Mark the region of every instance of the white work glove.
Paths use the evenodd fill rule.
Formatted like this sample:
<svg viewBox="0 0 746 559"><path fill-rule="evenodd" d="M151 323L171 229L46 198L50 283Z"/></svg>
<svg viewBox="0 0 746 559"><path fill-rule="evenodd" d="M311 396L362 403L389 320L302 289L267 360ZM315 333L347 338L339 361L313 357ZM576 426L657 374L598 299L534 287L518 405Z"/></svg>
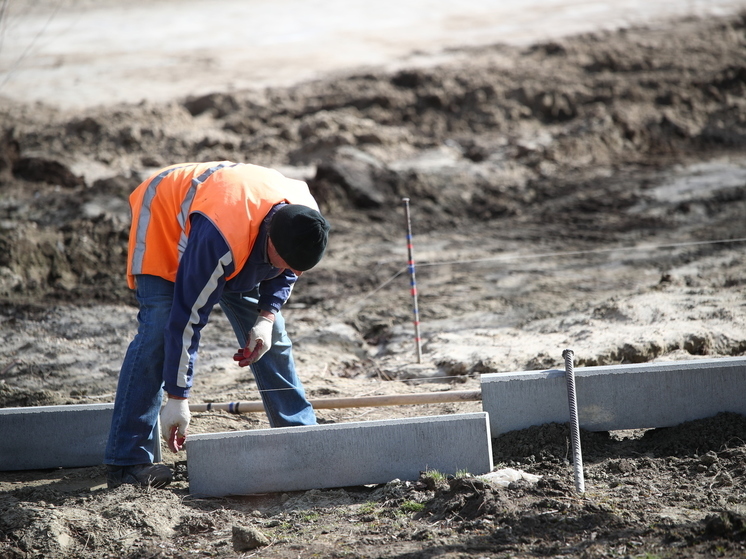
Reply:
<svg viewBox="0 0 746 559"><path fill-rule="evenodd" d="M257 319L254 326L250 332L248 341L243 349L239 349L234 356L234 360L237 361L239 366L244 367L257 361L270 349L272 342L273 320L260 315Z"/></svg>
<svg viewBox="0 0 746 559"><path fill-rule="evenodd" d="M160 414L160 421L161 435L173 452L177 452L183 448L186 436L188 426L190 422L191 416L188 403L188 399L180 399L168 397L166 404L162 408Z"/></svg>

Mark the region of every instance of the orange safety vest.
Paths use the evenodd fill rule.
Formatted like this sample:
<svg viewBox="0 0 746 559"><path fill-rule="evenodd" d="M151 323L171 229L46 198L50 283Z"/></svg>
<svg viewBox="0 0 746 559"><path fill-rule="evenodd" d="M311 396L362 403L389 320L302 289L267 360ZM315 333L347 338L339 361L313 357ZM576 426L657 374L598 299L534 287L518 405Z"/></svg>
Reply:
<svg viewBox="0 0 746 559"><path fill-rule="evenodd" d="M274 170L254 165L224 162L189 163L167 167L146 180L133 191L129 198L132 216L129 240L127 276L129 288L135 288L135 276L139 274L155 275L175 282L179 261L185 248L190 229L189 215L197 211L208 218L222 234L230 248L235 268L229 279L238 274L247 260L255 242L262 221L274 205L282 202L305 205L318 211L318 207L305 182L288 178Z"/></svg>

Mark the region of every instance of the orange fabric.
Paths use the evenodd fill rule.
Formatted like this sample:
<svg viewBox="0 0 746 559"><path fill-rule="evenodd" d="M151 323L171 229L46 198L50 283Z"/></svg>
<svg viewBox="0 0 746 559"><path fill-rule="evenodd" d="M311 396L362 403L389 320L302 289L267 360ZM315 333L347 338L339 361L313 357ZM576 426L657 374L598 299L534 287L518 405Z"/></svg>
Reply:
<svg viewBox="0 0 746 559"><path fill-rule="evenodd" d="M129 288L135 287L134 276L138 274L155 275L175 282L179 260L189 234L189 215L198 211L209 218L222 234L230 248L235 266L232 277L239 272L249 257L263 219L274 205L283 202L300 204L319 209L305 183L285 177L275 170L253 165L224 162L175 165L159 171L136 188L130 196L132 214L127 275Z"/></svg>

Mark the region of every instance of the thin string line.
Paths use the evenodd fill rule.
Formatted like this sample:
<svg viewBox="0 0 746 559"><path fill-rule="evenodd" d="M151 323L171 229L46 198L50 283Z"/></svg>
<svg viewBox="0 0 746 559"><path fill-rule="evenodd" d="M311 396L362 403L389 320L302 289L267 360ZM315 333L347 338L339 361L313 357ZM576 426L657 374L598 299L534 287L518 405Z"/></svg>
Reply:
<svg viewBox="0 0 746 559"><path fill-rule="evenodd" d="M722 244L742 242L746 242L746 237L740 238L670 243L657 245L649 245L568 251L562 251L531 254L500 255L494 257L474 259L422 262L418 263L418 267L432 267L446 265L467 264L504 261L527 260L541 258L575 256L610 253L622 251L626 252L668 249L715 244ZM362 297L345 309L336 314L333 318L338 318L354 310L367 300L408 270L405 265L373 290ZM297 339L300 341L308 336Z"/></svg>
<svg viewBox="0 0 746 559"><path fill-rule="evenodd" d="M380 291L385 287L391 283L398 277L408 270L407 266L404 266L377 287L359 299L349 307L346 309L333 316L333 318L338 318L350 312L360 306L365 301ZM299 340L304 339L305 338L299 338Z"/></svg>
<svg viewBox="0 0 746 559"><path fill-rule="evenodd" d="M741 238L671 243L656 245L648 245L629 247L623 247L542 253L530 255L504 255L488 258L419 263L418 266L431 266L476 263L554 257L575 256L608 253L622 251L628 252L633 251L669 249L712 244L722 244L742 242L746 242L746 237ZM333 317L338 318L346 314L380 291L409 269L405 266L374 289L359 299L349 307ZM446 381L450 379L463 379L469 375L451 375L449 376L440 376L429 378L405 379L392 379L404 382L419 382ZM289 390L295 390L295 388L280 388L276 389L257 390L259 393ZM311 336L307 335L296 339L297 343Z"/></svg>
<svg viewBox="0 0 746 559"><path fill-rule="evenodd" d="M515 260L526 260L540 258L574 256L609 253L622 251L626 252L652 250L668 249L711 244L720 244L741 242L745 242L746 238L737 238L735 239L727 239L704 241L696 241L675 243L656 245L648 245L571 251L564 251L541 253L526 255L521 254L511 255L503 255L487 258L445 261L419 262L417 267L462 264Z"/></svg>
<svg viewBox="0 0 746 559"><path fill-rule="evenodd" d="M435 382L439 383L452 380L450 379L458 379L462 380L471 378L468 374L466 375L449 375L424 378L391 379L392 381L397 380L401 382L412 383L416 383ZM286 388L264 389L256 389L256 392L260 394L265 393L292 390L297 390L293 387L288 387ZM391 382L390 380L385 382Z"/></svg>

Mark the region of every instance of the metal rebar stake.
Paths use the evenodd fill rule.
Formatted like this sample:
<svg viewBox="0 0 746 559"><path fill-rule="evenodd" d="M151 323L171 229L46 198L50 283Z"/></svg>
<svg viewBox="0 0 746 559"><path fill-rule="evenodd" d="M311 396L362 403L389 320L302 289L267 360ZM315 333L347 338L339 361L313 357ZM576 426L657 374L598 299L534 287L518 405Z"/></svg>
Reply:
<svg viewBox="0 0 746 559"><path fill-rule="evenodd" d="M582 455L576 393L575 386L574 366L573 362L574 358L574 352L569 349L565 349L562 354L565 362L566 379L570 417L571 436L575 485L576 491L583 493L585 492Z"/></svg>
<svg viewBox="0 0 746 559"><path fill-rule="evenodd" d="M411 225L409 205L409 198L403 198L406 220L408 259L408 267L410 278L411 293L413 301L413 306L416 350L417 356L417 363L420 364L422 360L419 314L418 305L415 271L415 266L413 254L413 241L411 229Z"/></svg>

